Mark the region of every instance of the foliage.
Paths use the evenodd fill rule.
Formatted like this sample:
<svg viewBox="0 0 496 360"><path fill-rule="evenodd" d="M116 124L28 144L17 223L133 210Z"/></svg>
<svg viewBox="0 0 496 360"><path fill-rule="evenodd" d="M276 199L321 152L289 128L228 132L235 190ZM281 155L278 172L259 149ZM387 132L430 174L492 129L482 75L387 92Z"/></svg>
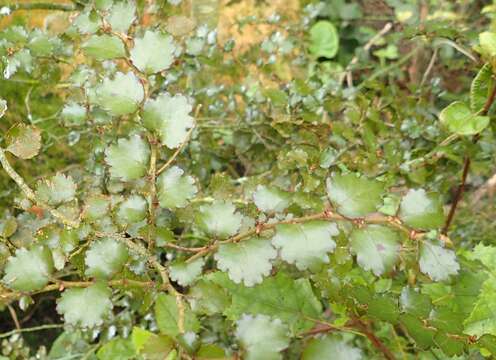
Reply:
<svg viewBox="0 0 496 360"><path fill-rule="evenodd" d="M484 196L494 191L494 115L496 60L496 4L480 8L480 2L303 0L282 2L195 0L186 1L80 0L69 3L22 2L1 7L0 62L2 73L0 98L0 162L2 166L0 213L0 359L275 359L474 359L496 357L496 250L491 202ZM27 14L44 8L43 26L36 26Z"/></svg>

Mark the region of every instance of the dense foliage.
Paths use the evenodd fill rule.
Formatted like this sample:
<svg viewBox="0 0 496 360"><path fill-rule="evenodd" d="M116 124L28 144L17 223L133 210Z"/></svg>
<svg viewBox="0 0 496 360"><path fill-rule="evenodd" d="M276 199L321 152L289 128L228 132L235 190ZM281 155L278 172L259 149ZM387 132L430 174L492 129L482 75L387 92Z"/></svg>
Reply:
<svg viewBox="0 0 496 360"><path fill-rule="evenodd" d="M3 77L0 81L0 160L3 170L0 179L0 359L250 359L478 359L496 357L496 251L491 194L494 190L494 102L496 95L496 6L472 1L403 0L253 1L182 0L155 1L79 0L72 2L21 2L1 7L0 62Z"/></svg>

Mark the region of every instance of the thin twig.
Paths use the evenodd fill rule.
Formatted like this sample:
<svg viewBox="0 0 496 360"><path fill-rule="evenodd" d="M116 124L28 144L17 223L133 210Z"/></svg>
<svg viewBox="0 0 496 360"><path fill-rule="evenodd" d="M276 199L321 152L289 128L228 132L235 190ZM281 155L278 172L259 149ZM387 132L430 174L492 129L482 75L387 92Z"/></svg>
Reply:
<svg viewBox="0 0 496 360"><path fill-rule="evenodd" d="M14 322L15 326L17 330L20 330L21 328L17 315L15 309L11 306L13 305L8 304L7 306L10 314Z"/></svg>
<svg viewBox="0 0 496 360"><path fill-rule="evenodd" d="M75 228L79 227L79 221L73 220L68 218L62 213L56 209L53 208L39 199L37 197L33 190L29 187L21 176L13 169L8 160L5 154L5 150L2 148L0 148L0 162L3 168L7 173L15 182L25 195L28 199L35 203L40 207L49 211L53 217L60 221L67 226Z"/></svg>
<svg viewBox="0 0 496 360"><path fill-rule="evenodd" d="M370 326L359 319L354 319L352 323L354 327L364 334L370 341L375 348L382 353L387 360L396 360L396 358L389 348L378 338L370 328Z"/></svg>
<svg viewBox="0 0 496 360"><path fill-rule="evenodd" d="M393 26L393 23L389 22L384 25L384 27L376 34L364 45L363 50L367 53L370 49L377 41L391 30ZM355 55L347 66L344 73L339 80L340 85L346 77L349 88L353 86L352 79L352 74L353 66L357 64L359 60L358 55Z"/></svg>
<svg viewBox="0 0 496 360"><path fill-rule="evenodd" d="M465 157L464 162L461 181L458 187L454 198L446 221L441 233L446 235L453 220L459 203L461 199L466 185L466 181L470 168L471 160L468 154ZM496 98L496 83L492 89L480 113L481 117L487 115L490 109ZM476 134L473 138L472 143L477 143L480 138L480 134Z"/></svg>
<svg viewBox="0 0 496 360"><path fill-rule="evenodd" d="M28 332L32 332L51 329L60 328L61 328L65 325L63 324L47 324L43 325L29 328L25 328L17 329L7 332L0 334L0 338L4 338L20 333Z"/></svg>

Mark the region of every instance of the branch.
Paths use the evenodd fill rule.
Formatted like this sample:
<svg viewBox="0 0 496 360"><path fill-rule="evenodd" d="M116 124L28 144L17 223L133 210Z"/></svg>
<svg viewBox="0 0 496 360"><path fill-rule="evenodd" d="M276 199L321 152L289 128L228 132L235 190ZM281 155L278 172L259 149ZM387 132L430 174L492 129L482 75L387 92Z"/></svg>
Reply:
<svg viewBox="0 0 496 360"><path fill-rule="evenodd" d="M396 360L396 358L389 348L376 336L370 328L370 326L359 319L354 319L352 322L353 326L366 336L370 341L375 348L382 353L387 360Z"/></svg>
<svg viewBox="0 0 496 360"><path fill-rule="evenodd" d="M0 339L4 338L20 333L28 332L32 332L51 329L57 328L61 328L65 325L63 324L47 324L43 325L29 328L16 329L11 331L0 334Z"/></svg>
<svg viewBox="0 0 496 360"><path fill-rule="evenodd" d="M182 297L183 295L175 289L170 280L167 268L161 264L159 260L155 256L151 255L145 247L139 244L134 242L131 238L125 237L119 234L97 232L94 234L98 237L110 237L126 243L129 248L147 259L148 263L158 271L163 282L163 286L167 289L169 293L175 296L179 314L178 319L178 328L180 333L184 333L185 306Z"/></svg>
<svg viewBox="0 0 496 360"><path fill-rule="evenodd" d="M471 160L469 156L470 155L466 155L464 161L462 176L460 184L458 187L454 198L446 221L441 233L446 235L453 220L459 203L461 199L466 185L466 181L470 168ZM492 89L480 113L481 117L487 115L490 109L496 98L496 83ZM473 136L473 144L477 143L480 138L479 134Z"/></svg>
<svg viewBox="0 0 496 360"><path fill-rule="evenodd" d="M11 12L19 10L45 10L66 11L75 11L79 8L73 4L67 4L47 2L39 2L37 3L23 3L9 4L5 5Z"/></svg>
<svg viewBox="0 0 496 360"><path fill-rule="evenodd" d="M403 224L399 218L390 216L386 216L378 213L374 213L362 218L351 219L326 209L326 211L297 218L270 223L259 224L255 227L222 241L216 241L211 244L196 252L196 254L188 258L187 262L190 263L196 259L216 250L222 244L231 243L235 243L263 232L269 230L273 229L279 225L284 224L297 224L315 220L332 221L345 221L354 223L358 225L369 224L385 224L393 227L405 233L410 239L417 239L423 236L425 234Z"/></svg>
<svg viewBox="0 0 496 360"><path fill-rule="evenodd" d="M56 291L62 291L67 288L85 288L95 284L95 282L91 281L70 281L56 280L52 283L39 290L28 293L33 295L47 292ZM106 284L111 287L122 286L129 286L145 288L152 288L157 286L157 283L153 281L141 281L132 279L123 279L110 280ZM4 301L11 300L15 300L27 293L22 292L10 291L5 293L0 293L0 300Z"/></svg>
<svg viewBox="0 0 496 360"><path fill-rule="evenodd" d="M28 199L35 203L40 207L50 212L53 217L60 221L65 225L75 228L79 227L79 222L68 218L62 213L56 209L49 206L49 205L38 199L34 191L29 187L21 176L13 169L8 160L5 154L5 150L2 148L0 148L0 162L3 168L6 172L15 182L25 195Z"/></svg>

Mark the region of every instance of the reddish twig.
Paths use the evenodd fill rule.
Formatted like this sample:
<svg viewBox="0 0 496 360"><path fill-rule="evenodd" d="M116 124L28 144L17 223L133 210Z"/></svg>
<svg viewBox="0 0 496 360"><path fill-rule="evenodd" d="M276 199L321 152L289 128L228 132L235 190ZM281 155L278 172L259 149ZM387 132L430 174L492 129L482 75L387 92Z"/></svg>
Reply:
<svg viewBox="0 0 496 360"><path fill-rule="evenodd" d="M470 155L466 155L464 161L462 176L460 184L458 187L454 198L446 221L444 226L442 230L442 234L446 235L453 220L459 203L461 199L466 185L466 181L470 168L471 160L469 156ZM485 103L481 111L480 110L480 115L485 116L489 111L496 98L496 84L492 90ZM473 144L477 143L480 138L478 134L473 137Z"/></svg>
<svg viewBox="0 0 496 360"><path fill-rule="evenodd" d="M388 360L396 360L396 358L389 348L374 334L369 325L358 319L354 319L352 322L353 326L367 337L374 347L383 354L384 357Z"/></svg>

